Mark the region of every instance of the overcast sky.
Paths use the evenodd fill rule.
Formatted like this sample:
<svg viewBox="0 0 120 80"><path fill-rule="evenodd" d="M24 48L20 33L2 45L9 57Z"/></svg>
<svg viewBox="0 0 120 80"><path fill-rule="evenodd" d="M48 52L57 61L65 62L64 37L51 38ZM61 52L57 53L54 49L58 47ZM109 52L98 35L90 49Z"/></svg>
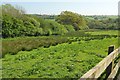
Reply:
<svg viewBox="0 0 120 80"><path fill-rule="evenodd" d="M0 4L9 3L15 6L17 5L23 7L26 11L26 13L33 14L60 14L61 11L71 11L84 15L118 15L118 4L119 0L18 0L20 1L16 0L1 0L1 3Z"/></svg>

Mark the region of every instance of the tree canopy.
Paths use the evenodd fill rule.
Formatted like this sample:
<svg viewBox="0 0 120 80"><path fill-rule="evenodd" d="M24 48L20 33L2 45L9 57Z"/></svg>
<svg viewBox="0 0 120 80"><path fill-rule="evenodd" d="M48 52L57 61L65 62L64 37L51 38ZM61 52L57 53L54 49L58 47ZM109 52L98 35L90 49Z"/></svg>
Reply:
<svg viewBox="0 0 120 80"><path fill-rule="evenodd" d="M88 16L90 17L86 18L87 24L88 25L90 29L106 29L104 30L109 29L113 29L111 30L116 29L114 30L118 29L119 29L118 24L118 17L114 16Z"/></svg>
<svg viewBox="0 0 120 80"><path fill-rule="evenodd" d="M86 18L88 16L83 16L73 12L67 11L65 11L61 12L61 14L57 16L57 15L52 16L48 15L39 16L35 15L25 14L25 9L19 6L15 7L9 4L5 4L0 6L0 10L2 11L2 15L0 12L0 24L2 27L2 28L0 27L0 36L2 32L2 37L4 38L11 37L28 36L41 36L58 35L63 35L68 32L70 33L71 32L86 29L88 29L88 25L90 29L118 29L117 23L118 21L118 19L114 19L110 18L104 19L103 17L99 16L93 16Z"/></svg>
<svg viewBox="0 0 120 80"><path fill-rule="evenodd" d="M74 28L75 30L86 29L89 27L87 26L83 16L79 15L79 14L68 11L65 11L61 12L61 13L56 19L57 22L65 25L70 25L74 26Z"/></svg>
<svg viewBox="0 0 120 80"><path fill-rule="evenodd" d="M19 8L13 7L13 6L9 4L4 4L6 5L2 5L2 12L3 14L0 20L1 23L2 21L2 37L6 38L7 37L12 37L27 36L41 36L48 35L46 36L53 35L61 35L68 32L68 31L64 25L60 24L55 21L50 20L46 20L35 16L33 15L26 14L23 12L26 12L21 9L23 8Z"/></svg>

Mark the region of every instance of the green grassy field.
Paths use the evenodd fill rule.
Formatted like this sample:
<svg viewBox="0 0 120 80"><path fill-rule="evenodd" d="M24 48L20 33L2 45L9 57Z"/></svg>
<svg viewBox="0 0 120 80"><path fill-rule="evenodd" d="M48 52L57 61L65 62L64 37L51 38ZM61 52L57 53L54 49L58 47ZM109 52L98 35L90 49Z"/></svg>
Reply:
<svg viewBox="0 0 120 80"><path fill-rule="evenodd" d="M34 37L22 37L10 38L2 39L2 43L0 43L1 46L2 44L2 57L3 57L7 54L16 54L20 51L29 51L33 49L35 49L39 47L45 47L54 46L58 44L65 43L69 43L77 41L85 40L86 41L93 40L97 39L98 40L105 38L117 37L118 35L118 31L116 30L111 30L107 31L101 30L80 30L82 31L68 33L63 36L50 36Z"/></svg>
<svg viewBox="0 0 120 80"><path fill-rule="evenodd" d="M25 38L4 39L3 41L5 44L5 40L6 41L8 46L8 51L10 48L11 43L13 40L14 44L11 45L23 45L23 47L26 47L28 45L33 45L34 42L36 45L43 40L44 42L49 41L46 44L50 44L51 43L50 40L54 43L55 42L58 44L54 45L49 45L48 47L44 47L45 43L42 44L42 46L37 46L35 50L35 48L30 48L32 49L27 51L17 50L19 51L15 53L17 54L12 55L8 53L2 58L1 57L0 62L2 59L2 77L5 78L47 78L79 78L85 73L93 67L105 57L107 56L107 48L111 45L115 45L115 48L118 48L118 37L108 37L102 36L102 38L96 37L96 36L92 38L91 36L85 37L78 37L68 36L70 37L65 37L53 39L53 36L51 40L51 37L47 38L35 37L25 39ZM103 35L102 33L108 33L109 36L111 31L108 32L104 31L101 33L99 33L99 35ZM117 31L113 31L113 34L114 32L116 36L117 35ZM11 51L13 47L14 46L11 46ZM24 43L24 44L20 42L23 41ZM63 40L63 42L60 41ZM9 44L10 42L10 46Z"/></svg>
<svg viewBox="0 0 120 80"><path fill-rule="evenodd" d="M91 68L94 66L107 55L107 47L112 44L116 44L117 47L117 43L116 40L118 39L112 38L114 39L110 39L98 40L89 41L83 42L85 41L78 43L80 42L73 42L72 44L68 44L66 43L55 46L52 46L48 48L40 48L30 51L22 51L15 55L6 55L6 57L2 59L3 63L3 77L34 77L59 78L69 77L72 78L78 78L80 77ZM111 42L112 40L112 43L108 43Z"/></svg>
<svg viewBox="0 0 120 80"><path fill-rule="evenodd" d="M108 47L111 45L115 45L115 49L119 47L120 45L120 35L119 35L117 30L119 30L119 20L118 16L114 15L81 15L80 13L76 13L76 11L68 9L70 5L65 5L66 9L65 11L63 8L63 11L59 10L60 14L54 14L54 9L57 8L61 7L60 5L54 8L51 8L55 6L50 4L52 7L48 7L49 5L43 8L44 7L38 7L41 5L34 6L33 2L30 7L33 6L34 10L31 15L28 10L24 5L19 6L19 3L15 3L15 5L11 3L4 3L0 5L0 10L2 11L2 15L0 17L0 22L2 27L0 27L0 37L1 35L0 42L0 79L3 78L2 80L18 80L22 78L23 79L33 80L33 78L36 80L46 79L50 80L50 79L54 80L58 79L58 80L62 79L67 80L77 80L88 71L97 64L104 58L107 56L108 52ZM48 8L47 7L51 9L47 11L49 12L53 11L53 15L48 13L44 12L44 8ZM120 57L119 55L115 61L114 60L115 64L119 61ZM41 14L37 14L35 10L42 12ZM104 75L102 72L103 76L99 78L103 78ZM35 8L36 7L40 9L39 10ZM47 3L43 3L42 5L46 4ZM33 10L29 9L31 13L31 11ZM74 79L69 79L71 78L76 78ZM64 5L61 6L64 7Z"/></svg>
<svg viewBox="0 0 120 80"><path fill-rule="evenodd" d="M86 32L84 33L88 33L92 35L119 35L118 32L118 30L100 30L96 31Z"/></svg>

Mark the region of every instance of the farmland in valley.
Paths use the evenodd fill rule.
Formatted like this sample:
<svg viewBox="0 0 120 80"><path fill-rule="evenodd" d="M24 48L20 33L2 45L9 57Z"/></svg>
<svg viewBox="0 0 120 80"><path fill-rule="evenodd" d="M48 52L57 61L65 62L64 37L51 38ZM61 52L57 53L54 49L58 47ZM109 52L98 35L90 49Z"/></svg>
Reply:
<svg viewBox="0 0 120 80"><path fill-rule="evenodd" d="M79 79L82 76L102 60L108 55L108 48L110 45L114 45L116 50L119 46L120 38L119 31L120 29L118 24L119 18L115 15L90 15L92 16L86 15L87 16L71 11L63 11L58 15L36 14L31 14L25 13L26 11L20 7L15 7L14 5L10 4L4 4L0 5L0 10L2 10L2 16L0 16L0 23L3 27L0 27L0 36L3 38L0 38L0 51L1 49L0 58L0 78L13 79L24 78L25 80L34 78L37 79L52 79L52 78L56 79L67 78L65 79L75 78L75 80ZM115 59L115 64L117 63L120 58L120 56L118 56L116 61ZM101 77L99 78L104 78L104 73Z"/></svg>

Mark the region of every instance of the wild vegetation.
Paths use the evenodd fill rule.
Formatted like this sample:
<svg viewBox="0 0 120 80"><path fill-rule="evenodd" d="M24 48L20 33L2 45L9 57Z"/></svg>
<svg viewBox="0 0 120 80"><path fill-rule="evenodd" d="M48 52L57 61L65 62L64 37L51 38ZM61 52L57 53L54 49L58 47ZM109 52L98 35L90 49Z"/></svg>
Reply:
<svg viewBox="0 0 120 80"><path fill-rule="evenodd" d="M65 25L65 24L70 25L72 25L73 26L75 30L79 30L82 29L80 30L87 29L88 29L88 26L87 26L83 16L79 15L79 14L68 11L65 11L61 12L61 13L56 19L57 22Z"/></svg>
<svg viewBox="0 0 120 80"><path fill-rule="evenodd" d="M118 17L113 15L114 16L86 16L87 24L88 25L90 29L96 29L109 30L116 30L120 29L118 24L119 20L118 22Z"/></svg>
<svg viewBox="0 0 120 80"><path fill-rule="evenodd" d="M31 15L25 14L25 12L21 7L17 8L16 8L9 4L6 4L1 6L2 8L2 16L0 20L1 23L2 21L2 36L3 38L12 37L29 36L41 36L58 35L64 35L66 33L86 29L118 29L117 23L118 19L119 18L109 18L109 17L104 20L100 17L91 17L86 16L86 17L73 12L67 11L65 11L61 12L61 14L57 16L50 16L46 18L48 19L41 17L36 16L38 15ZM49 20L51 19L55 19L53 20Z"/></svg>
<svg viewBox="0 0 120 80"><path fill-rule="evenodd" d="M48 36L38 37L21 37L13 38L3 39L2 42L3 47L2 48L2 54L1 54L3 58L6 54L16 54L20 51L29 51L33 49L35 49L39 47L44 47L46 48L52 46L56 46L57 44L66 43L70 43L78 41L83 41L81 40L85 41L96 40L101 40L105 38L117 38L119 36L117 31L113 30L115 31L103 31L99 30L95 31L94 29L94 32L89 31L89 32L84 31L80 31L64 34L66 35L60 36L52 36L46 37ZM112 34L110 33L112 32Z"/></svg>
<svg viewBox="0 0 120 80"><path fill-rule="evenodd" d="M2 30L0 31L0 35L2 32L2 37L0 45L2 45L2 54L0 54L1 58L0 61L2 61L2 69L0 67L0 72L2 71L2 77L5 78L73 78L77 79L79 78L85 73L99 62L105 57L107 56L107 47L114 44L117 49L120 45L118 42L120 35L118 34L118 30L119 28L117 24L118 18L115 16L85 16L69 11L64 11L59 15L46 15L30 14L26 14L23 8L21 7L16 8L9 4L5 4L0 6L0 10L1 9L3 14L0 17L0 22L2 25Z"/></svg>
<svg viewBox="0 0 120 80"><path fill-rule="evenodd" d="M67 14L65 18L62 14L61 15L61 16L56 19L58 22L50 20L46 19L48 20L41 18L39 18L33 15L27 15L23 13L25 12L20 9L17 9L11 5L9 4L5 4L7 5L2 5L2 12L3 14L2 21L3 19L2 24L2 37L4 38L11 37L28 36L38 36L45 35L43 36L56 35L62 35L68 32L74 31L78 28L81 29L85 27L86 26L85 21L82 17L75 13L66 11L66 12L63 13ZM74 19L73 21L67 20L66 18L68 17L67 15L71 16L71 20L72 20L73 17ZM67 22L69 23L65 24L63 24L57 23L61 21L62 23L61 19L66 22ZM11 11L12 9L12 13ZM14 11L14 15L13 13ZM67 21L71 21L69 22ZM78 21L80 22L77 22ZM71 23L73 24L70 24Z"/></svg>
<svg viewBox="0 0 120 80"><path fill-rule="evenodd" d="M50 46L54 46L58 44L64 43L68 41L68 39L64 37L65 38L61 37L22 37L24 38L20 37L18 38L10 39L6 39L2 40L2 47L3 45L2 50L2 54L1 54L3 58L6 54L10 54L14 55L18 53L20 51L29 51L36 48L41 47L45 47L46 48Z"/></svg>
<svg viewBox="0 0 120 80"><path fill-rule="evenodd" d="M80 41L74 42L70 44L66 43L60 44L56 46L51 46L48 48L40 47L42 48L35 49L31 51L21 51L17 53L19 54L13 55L8 54L2 59L3 63L3 78L14 78L12 77L19 78L38 78L36 77L45 78L79 78L86 72L94 66L106 56L107 56L107 46L112 45L110 44L115 44L117 48L117 38L108 38L106 39L100 40L84 41Z"/></svg>

